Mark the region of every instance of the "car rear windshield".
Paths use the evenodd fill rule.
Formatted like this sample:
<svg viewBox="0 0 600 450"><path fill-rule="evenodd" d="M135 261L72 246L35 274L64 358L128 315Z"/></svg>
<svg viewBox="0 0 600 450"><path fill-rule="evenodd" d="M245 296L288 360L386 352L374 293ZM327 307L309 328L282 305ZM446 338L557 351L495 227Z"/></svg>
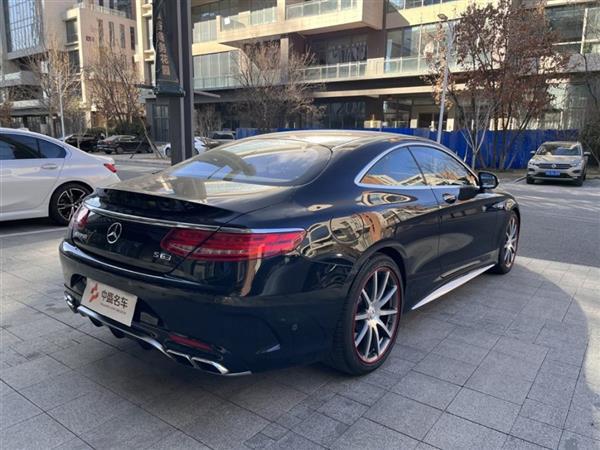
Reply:
<svg viewBox="0 0 600 450"><path fill-rule="evenodd" d="M557 156L577 156L581 155L581 153L578 144L554 143L547 143L541 145L537 152L538 155Z"/></svg>
<svg viewBox="0 0 600 450"><path fill-rule="evenodd" d="M254 139L229 144L213 149L169 169L170 175L184 177L190 177L208 180L219 180L271 185L288 186L304 184L312 180L323 170L331 155L331 151L326 147L300 141L281 139Z"/></svg>

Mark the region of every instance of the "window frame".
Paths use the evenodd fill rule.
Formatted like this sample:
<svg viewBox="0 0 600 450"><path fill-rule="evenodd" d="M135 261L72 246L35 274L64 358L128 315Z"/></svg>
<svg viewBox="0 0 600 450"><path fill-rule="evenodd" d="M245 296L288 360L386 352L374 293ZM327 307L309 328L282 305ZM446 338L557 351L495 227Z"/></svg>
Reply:
<svg viewBox="0 0 600 450"><path fill-rule="evenodd" d="M395 190L400 190L404 191L408 190L425 189L447 189L451 187L461 188L466 187L472 187L474 186L446 185L439 185L437 186L428 184L425 176L416 158L411 154L425 182L425 185L409 186L375 185L360 182L369 171L376 164L384 157L395 150L406 147L409 152L411 146L418 146L440 151L451 157L463 167L479 181L478 175L452 152L437 144L429 142L421 142L414 140L415 141L406 142L392 147L379 154L363 167L354 179L354 184L361 188Z"/></svg>
<svg viewBox="0 0 600 450"><path fill-rule="evenodd" d="M405 148L396 148L388 152L387 151L370 166L368 170L364 172L363 176L359 180L359 184L362 186L367 186L371 188L377 188L375 187L384 188L390 187L395 188L403 188L408 189L424 187L428 186L426 179L420 167L410 149L407 145ZM410 158L413 162L421 178L422 184L412 186L410 185L405 185L395 184L397 185L375 184L362 182L377 165L378 163L382 161L387 157L398 151L403 151L407 152Z"/></svg>

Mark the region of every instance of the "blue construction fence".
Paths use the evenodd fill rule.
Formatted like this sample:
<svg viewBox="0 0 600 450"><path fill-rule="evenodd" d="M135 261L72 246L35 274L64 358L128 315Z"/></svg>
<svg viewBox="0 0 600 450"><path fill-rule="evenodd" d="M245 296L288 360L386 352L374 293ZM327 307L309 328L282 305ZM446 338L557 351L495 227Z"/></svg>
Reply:
<svg viewBox="0 0 600 450"><path fill-rule="evenodd" d="M490 131L486 132L478 160L476 162L476 167L497 168L498 159L494 154L494 140L499 144L505 141L513 143L506 153L506 161L512 163L506 168L515 169L527 168L527 163L531 156L530 152L537 149L544 141L577 140L578 130L527 130L519 132L510 130L496 132ZM470 165L472 153L463 133L459 131L443 132L442 137L442 143L453 151ZM381 129L372 129L372 131L381 131L422 137L433 140L437 139L437 132L419 128L383 128ZM238 128L236 134L237 139L257 135L259 130L250 128ZM293 131L290 129L277 129L276 131Z"/></svg>

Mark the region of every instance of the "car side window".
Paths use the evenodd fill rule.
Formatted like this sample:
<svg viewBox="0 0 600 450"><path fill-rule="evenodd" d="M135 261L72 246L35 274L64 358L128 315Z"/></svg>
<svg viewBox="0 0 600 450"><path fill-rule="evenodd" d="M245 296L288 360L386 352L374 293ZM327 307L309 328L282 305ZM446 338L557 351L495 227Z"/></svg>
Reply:
<svg viewBox="0 0 600 450"><path fill-rule="evenodd" d="M38 139L39 151L44 158L65 158L66 152L63 147L50 142L43 139Z"/></svg>
<svg viewBox="0 0 600 450"><path fill-rule="evenodd" d="M39 153L36 139L26 135L10 134L2 134L0 140L2 141L1 160L14 159L39 159L43 158Z"/></svg>
<svg viewBox="0 0 600 450"><path fill-rule="evenodd" d="M459 162L451 156L440 150L433 147L421 146L411 146L410 149L423 173L428 185L433 186L443 186L447 185L464 186L478 186L478 181L476 177Z"/></svg>
<svg viewBox="0 0 600 450"><path fill-rule="evenodd" d="M361 184L389 186L402 186L406 187L415 186L422 186L426 184L424 179L413 157L407 148L401 148L392 151L378 160L360 180Z"/></svg>

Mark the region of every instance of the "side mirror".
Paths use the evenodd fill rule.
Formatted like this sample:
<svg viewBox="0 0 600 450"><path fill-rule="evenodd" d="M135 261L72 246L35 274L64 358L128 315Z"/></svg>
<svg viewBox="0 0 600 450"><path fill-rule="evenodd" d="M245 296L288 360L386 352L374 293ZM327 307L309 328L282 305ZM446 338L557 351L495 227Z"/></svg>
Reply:
<svg viewBox="0 0 600 450"><path fill-rule="evenodd" d="M582 154L586 157L590 157L591 156L591 152L584 152L584 154Z"/></svg>
<svg viewBox="0 0 600 450"><path fill-rule="evenodd" d="M495 189L499 185L499 181L496 175L490 172L478 172L479 185L481 189Z"/></svg>

